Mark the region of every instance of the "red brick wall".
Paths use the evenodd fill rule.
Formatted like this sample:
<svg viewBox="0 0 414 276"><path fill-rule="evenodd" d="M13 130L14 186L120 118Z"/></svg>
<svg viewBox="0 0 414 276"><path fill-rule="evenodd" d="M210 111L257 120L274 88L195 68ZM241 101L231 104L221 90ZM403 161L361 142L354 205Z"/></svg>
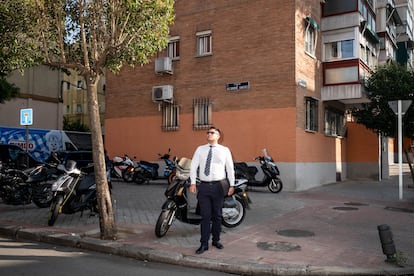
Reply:
<svg viewBox="0 0 414 276"><path fill-rule="evenodd" d="M230 146L238 160L251 161L265 147L282 162L335 162L335 144L333 138L328 138L321 134L323 130L322 118L320 124L320 133L316 134L304 132L304 96L320 97L320 71L318 59L304 53L304 34L305 26L304 17L310 15L317 19L320 14L320 1L259 0L213 1L185 0L176 2L176 21L170 32L171 36L180 36L180 60L173 63L174 74L161 76L154 73L154 63L134 68L124 68L118 76L111 74L107 75L106 136L107 149L110 154L136 154L148 159L154 159L155 153L171 147L186 155L191 154L195 146L205 141L205 131L193 131L192 126L192 102L195 97L210 97L213 103L213 123L226 130L226 139L224 143ZM161 132L161 114L156 103L151 102L151 92L154 85L174 85L174 102L180 104L180 129L176 132ZM196 32L211 30L213 42L213 56L196 57ZM226 83L245 81L250 82L250 89L233 92L226 92ZM309 87L304 89L297 86L298 79L305 79ZM119 134L125 128L125 135ZM316 55L320 56L319 49Z"/></svg>

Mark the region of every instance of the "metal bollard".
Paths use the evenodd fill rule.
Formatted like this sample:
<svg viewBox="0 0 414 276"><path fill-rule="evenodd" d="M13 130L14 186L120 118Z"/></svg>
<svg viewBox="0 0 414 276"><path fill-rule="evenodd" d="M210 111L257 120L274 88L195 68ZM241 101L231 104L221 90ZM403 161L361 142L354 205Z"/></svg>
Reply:
<svg viewBox="0 0 414 276"><path fill-rule="evenodd" d="M391 231L391 227L385 224L381 225L378 225L377 228L379 232L379 237L381 242L383 254L385 254L387 257L386 261L390 262L394 262L395 258L396 250L393 239L393 236Z"/></svg>

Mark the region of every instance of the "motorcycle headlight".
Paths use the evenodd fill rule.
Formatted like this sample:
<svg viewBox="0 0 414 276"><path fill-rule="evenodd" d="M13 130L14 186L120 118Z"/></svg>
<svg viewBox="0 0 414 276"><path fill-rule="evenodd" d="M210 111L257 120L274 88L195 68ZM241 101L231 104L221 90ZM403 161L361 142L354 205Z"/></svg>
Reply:
<svg viewBox="0 0 414 276"><path fill-rule="evenodd" d="M58 187L59 187L59 183L58 182L54 182L51 187L52 192L53 191L57 191Z"/></svg>

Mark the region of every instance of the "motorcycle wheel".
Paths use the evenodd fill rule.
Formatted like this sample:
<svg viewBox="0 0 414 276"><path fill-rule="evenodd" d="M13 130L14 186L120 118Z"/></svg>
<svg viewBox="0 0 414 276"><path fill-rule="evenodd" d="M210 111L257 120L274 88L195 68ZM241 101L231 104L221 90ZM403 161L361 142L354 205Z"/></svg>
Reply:
<svg viewBox="0 0 414 276"><path fill-rule="evenodd" d="M50 206L53 198L53 194L51 190L51 184L47 184L43 183L45 184L39 184L34 191L33 200L33 202L37 207L42 208L46 208Z"/></svg>
<svg viewBox="0 0 414 276"><path fill-rule="evenodd" d="M159 238L165 236L168 231L170 227L170 223L169 223L172 217L173 215L174 217L174 212L172 209L168 209L166 210L162 210L162 211L159 216L155 227L155 235Z"/></svg>
<svg viewBox="0 0 414 276"><path fill-rule="evenodd" d="M130 167L129 167L123 172L123 176L122 176L124 181L127 182L133 182L134 180L134 170L130 170Z"/></svg>
<svg viewBox="0 0 414 276"><path fill-rule="evenodd" d="M242 203L240 199L236 197L236 207L232 208L223 208L223 212L222 225L228 228L233 228L241 224L244 219L245 215L245 207ZM229 211L234 212L232 211L237 212L237 215L228 217L223 214L227 211L224 209L229 209ZM236 210L231 210L234 209Z"/></svg>
<svg viewBox="0 0 414 276"><path fill-rule="evenodd" d="M59 195L54 199L52 201L50 209L49 216L48 224L49 226L53 226L59 214L59 211L63 203L63 196Z"/></svg>
<svg viewBox="0 0 414 276"><path fill-rule="evenodd" d="M135 179L134 179L137 184L143 184L148 180L143 174L139 172L139 174L138 172L135 176Z"/></svg>
<svg viewBox="0 0 414 276"><path fill-rule="evenodd" d="M283 186L283 184L280 178L276 177L276 178L271 179L270 183L268 185L268 189L273 193L278 193L282 190Z"/></svg>

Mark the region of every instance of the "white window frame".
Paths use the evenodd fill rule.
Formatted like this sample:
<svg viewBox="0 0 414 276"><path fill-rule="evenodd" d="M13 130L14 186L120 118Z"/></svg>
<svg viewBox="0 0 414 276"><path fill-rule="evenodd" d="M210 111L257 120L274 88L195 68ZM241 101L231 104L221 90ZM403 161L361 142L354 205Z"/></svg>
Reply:
<svg viewBox="0 0 414 276"><path fill-rule="evenodd" d="M327 61L331 60L346 59L350 59L355 58L355 40L353 39L349 39L345 40L337 41L326 43L325 44L325 57ZM348 57L344 57L342 56L343 52L343 43L348 41L352 41L352 56Z"/></svg>
<svg viewBox="0 0 414 276"><path fill-rule="evenodd" d="M315 55L316 43L316 32L314 28L312 27L307 27L305 35L305 52L313 56Z"/></svg>
<svg viewBox="0 0 414 276"><path fill-rule="evenodd" d="M210 30L207 31L199 32L196 33L197 45L197 56L201 56L212 55L212 31Z"/></svg>
<svg viewBox="0 0 414 276"><path fill-rule="evenodd" d="M174 36L176 37L171 37L169 40L167 48L167 56L171 58L173 60L178 60L180 57L180 37L178 36Z"/></svg>

